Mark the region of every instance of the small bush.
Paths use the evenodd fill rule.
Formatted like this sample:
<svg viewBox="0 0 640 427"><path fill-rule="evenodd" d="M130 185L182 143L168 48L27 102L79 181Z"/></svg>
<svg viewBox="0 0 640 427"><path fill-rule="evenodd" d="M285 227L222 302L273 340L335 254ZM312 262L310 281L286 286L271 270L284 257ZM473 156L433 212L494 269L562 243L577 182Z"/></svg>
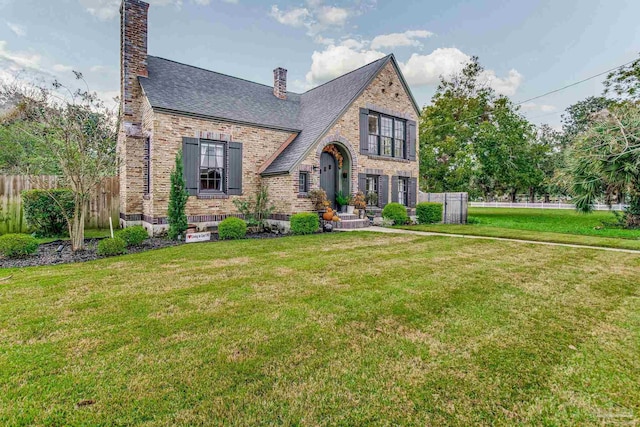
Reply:
<svg viewBox="0 0 640 427"><path fill-rule="evenodd" d="M443 206L442 203L428 202L424 202L416 204L416 213L418 220L418 224L425 224L438 223L442 221Z"/></svg>
<svg viewBox="0 0 640 427"><path fill-rule="evenodd" d="M386 219L393 220L395 225L403 225L407 223L409 219L407 213L406 207L399 203L388 203L384 208L382 212L382 217Z"/></svg>
<svg viewBox="0 0 640 427"><path fill-rule="evenodd" d="M467 219L467 224L481 224L482 222L479 218L471 216L470 215Z"/></svg>
<svg viewBox="0 0 640 427"><path fill-rule="evenodd" d="M112 256L124 254L127 252L126 247L126 241L119 237L115 237L113 238L106 238L101 240L98 244L97 253L102 256Z"/></svg>
<svg viewBox="0 0 640 427"><path fill-rule="evenodd" d="M35 253L37 250L39 245L37 240L33 236L25 234L6 234L1 236L0 237L0 254L1 254L7 257L16 257L28 255Z"/></svg>
<svg viewBox="0 0 640 427"><path fill-rule="evenodd" d="M230 239L240 239L246 237L247 226L245 222L241 219L234 217L228 217L219 224L218 230L219 238L223 240Z"/></svg>
<svg viewBox="0 0 640 427"><path fill-rule="evenodd" d="M119 231L115 233L115 237L118 237L125 241L127 247L133 246L137 246L141 244L149 237L147 230L142 226L138 225L136 226L128 227Z"/></svg>
<svg viewBox="0 0 640 427"><path fill-rule="evenodd" d="M291 230L293 234L300 235L312 234L318 231L320 225L318 215L315 213L305 212L307 213L300 213L292 215L290 220Z"/></svg>
<svg viewBox="0 0 640 427"><path fill-rule="evenodd" d="M70 189L36 190L22 191L23 209L28 226L34 230L37 235L47 237L58 236L68 231L67 224L64 213L70 218L73 218L74 208L74 194Z"/></svg>

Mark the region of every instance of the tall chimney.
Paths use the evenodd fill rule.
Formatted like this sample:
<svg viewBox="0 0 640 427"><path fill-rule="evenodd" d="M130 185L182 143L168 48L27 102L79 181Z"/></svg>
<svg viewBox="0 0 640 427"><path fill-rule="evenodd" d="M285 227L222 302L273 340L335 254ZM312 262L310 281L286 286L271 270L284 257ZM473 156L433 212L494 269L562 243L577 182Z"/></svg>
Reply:
<svg viewBox="0 0 640 427"><path fill-rule="evenodd" d="M279 67L274 70L274 87L273 91L274 95L280 99L285 100L287 96L286 81L287 70L283 68Z"/></svg>
<svg viewBox="0 0 640 427"><path fill-rule="evenodd" d="M137 79L139 76L148 77L147 64L147 32L148 10L149 4L139 0L123 0L120 8L121 18L121 84L122 120L127 130L133 130L139 127L142 120L140 102L142 91Z"/></svg>

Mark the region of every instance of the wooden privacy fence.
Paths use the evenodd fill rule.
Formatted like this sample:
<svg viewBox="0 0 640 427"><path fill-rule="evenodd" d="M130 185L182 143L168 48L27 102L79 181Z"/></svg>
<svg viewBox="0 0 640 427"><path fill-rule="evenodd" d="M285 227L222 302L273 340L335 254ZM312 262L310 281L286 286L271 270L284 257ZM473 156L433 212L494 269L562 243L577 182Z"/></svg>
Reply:
<svg viewBox="0 0 640 427"><path fill-rule="evenodd" d="M36 189L46 189L58 187L58 177L54 176L0 175L0 234L24 232L28 232L23 210L21 192L25 190ZM118 176L105 178L99 185L90 201L87 213L86 224L87 228L109 228L109 216L113 221L114 225L118 225L119 209L119 183Z"/></svg>
<svg viewBox="0 0 640 427"><path fill-rule="evenodd" d="M435 202L443 204L443 223L448 224L466 224L468 212L468 193L464 192L454 193L427 193L419 192L419 202Z"/></svg>

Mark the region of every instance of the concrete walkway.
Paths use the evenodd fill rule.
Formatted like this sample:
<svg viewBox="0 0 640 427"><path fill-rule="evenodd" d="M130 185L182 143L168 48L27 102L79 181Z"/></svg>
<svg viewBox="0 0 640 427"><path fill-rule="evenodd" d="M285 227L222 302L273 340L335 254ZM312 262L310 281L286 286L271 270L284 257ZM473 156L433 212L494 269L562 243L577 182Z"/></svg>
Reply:
<svg viewBox="0 0 640 427"><path fill-rule="evenodd" d="M467 235L431 232L382 227L376 226L351 230L339 230L342 231L348 231L352 232L363 231L396 234L409 234L423 236L437 236L459 238L493 240L532 244L588 249L637 254L640 255L640 250L618 248L614 248L576 244L548 242L498 237Z"/></svg>

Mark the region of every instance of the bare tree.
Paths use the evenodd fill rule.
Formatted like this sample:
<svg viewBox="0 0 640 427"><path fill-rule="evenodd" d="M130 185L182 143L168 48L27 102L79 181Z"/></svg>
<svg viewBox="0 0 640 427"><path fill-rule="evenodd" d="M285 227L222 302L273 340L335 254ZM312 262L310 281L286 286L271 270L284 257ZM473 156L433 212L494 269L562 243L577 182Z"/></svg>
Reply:
<svg viewBox="0 0 640 427"><path fill-rule="evenodd" d="M74 91L56 81L51 88L34 84L5 84L0 87L0 102L11 102L14 106L10 112L3 117L3 124L12 123L39 143L49 158L55 161L60 171L61 184L74 192L74 208L72 217L63 209L68 226L73 251L84 250L84 227L88 203L94 191L103 178L115 174L116 158L115 153L118 124L115 112L107 108L94 92L90 92L88 88ZM78 81L85 82L81 73L74 72ZM50 195L54 203L62 204L51 191Z"/></svg>

